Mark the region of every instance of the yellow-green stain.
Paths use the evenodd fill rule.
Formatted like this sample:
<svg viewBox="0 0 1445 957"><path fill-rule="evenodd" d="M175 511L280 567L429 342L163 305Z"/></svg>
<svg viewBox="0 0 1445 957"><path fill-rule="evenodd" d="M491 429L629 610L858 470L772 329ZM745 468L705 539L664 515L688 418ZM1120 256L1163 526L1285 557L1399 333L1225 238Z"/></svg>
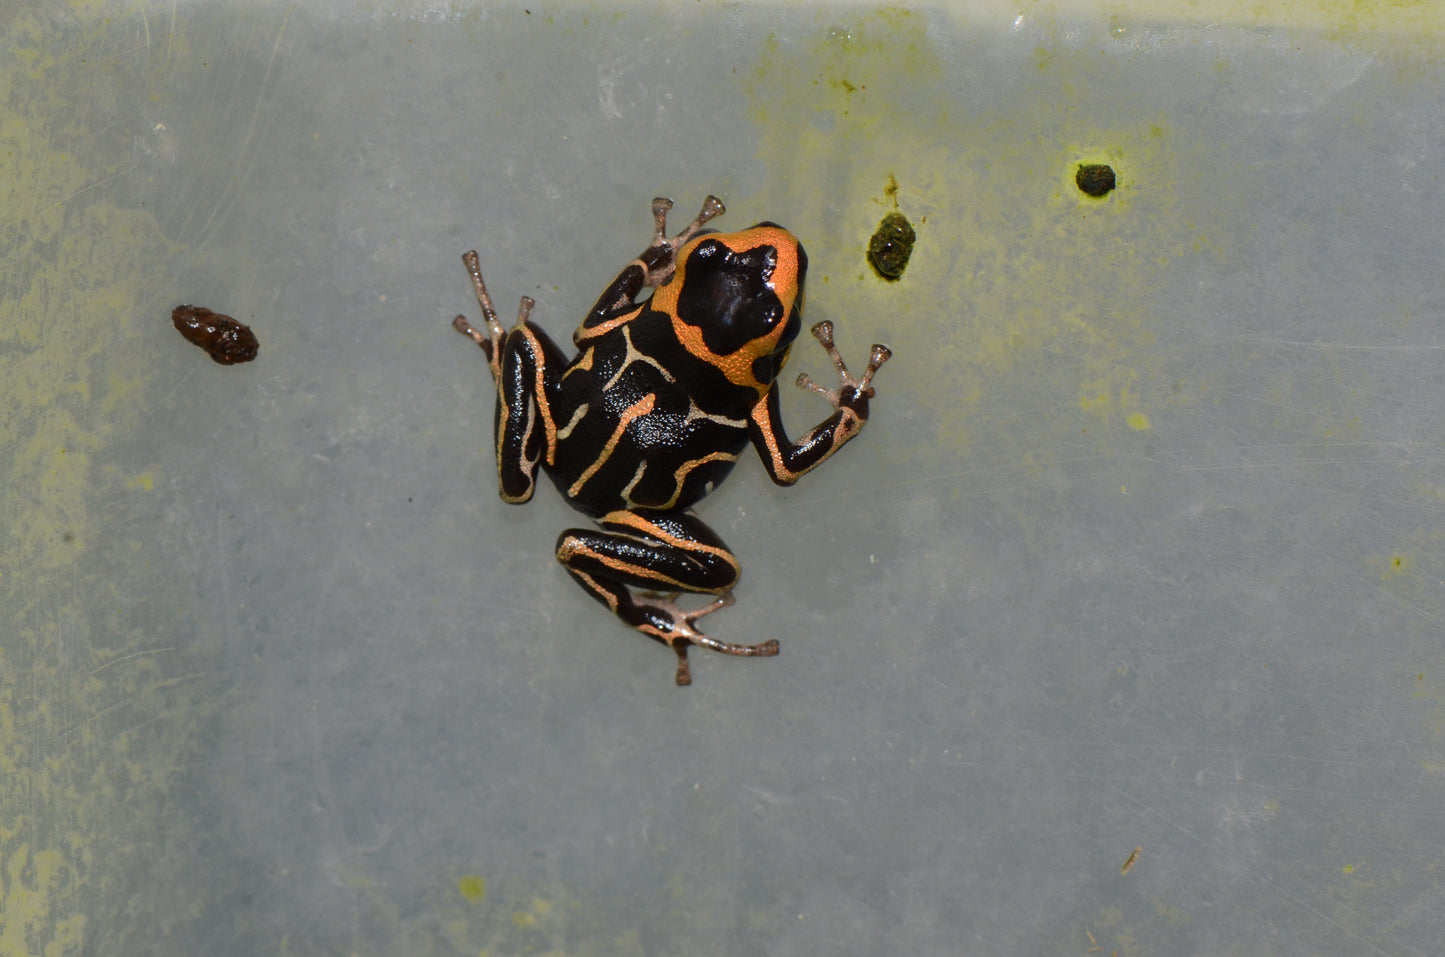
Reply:
<svg viewBox="0 0 1445 957"><path fill-rule="evenodd" d="M485 880L480 875L465 875L458 879L457 886L459 892L467 901L478 902L485 898Z"/></svg>
<svg viewBox="0 0 1445 957"><path fill-rule="evenodd" d="M1101 444L1149 424L1156 410L1194 402L1206 381L1181 389L1157 367L1156 335L1172 305L1159 300L1180 262L1199 257L1230 266L1234 233L1227 227L1249 207L1248 178L1233 175L1226 146L1178 124L1145 96L1100 86L1117 78L1096 53L1053 43L1038 52L1039 73L997 98L961 100L947 93L963 80L958 66L942 57L928 17L905 10L829 7L811 37L767 41L751 69L739 73L765 172L746 201L755 213L783 221L804 239L813 268L832 277L810 297L809 308L836 319L845 358L874 341L889 343L897 359L880 376L880 393L922 411L937 430L935 439L895 450L915 468L945 468L971 452L1016 465L1029 461L1044 468L1089 425ZM918 230L907 273L899 283L879 283L866 259L870 237L896 202ZM1107 163L1117 171L1118 185L1103 202L1084 196L1074 180L1081 162ZM805 348L792 361L817 374L819 365ZM1104 95L1115 99L1109 110L1090 109ZM882 182L897 182L897 192L878 192Z"/></svg>
<svg viewBox="0 0 1445 957"><path fill-rule="evenodd" d="M45 11L24 3L6 17L6 49L0 71L0 194L9 252L0 262L0 350L6 365L0 380L1 512L8 516L0 534L0 837L0 955L66 955L101 949L138 951L138 934L168 935L185 916L206 910L205 885L143 836L173 832L174 822L161 819L177 775L187 773L211 712L210 686L193 678L197 663L170 645L179 623L165 608L183 604L145 570L162 568L115 522L114 504L126 490L153 488L154 473L105 465L133 434L141 412L154 403L154 362L136 328L164 290L180 250L149 210L117 200L111 181L145 182L130 148L116 149L117 132L96 122L110 111L97 89L118 101L153 90L172 90L192 67L183 20L172 20L160 56L136 56L137 31L111 21L114 5L76 3ZM170 904L149 928L106 927L108 944L95 943L95 914L123 915L129 888L159 884ZM120 573L87 544L103 542L137 557ZM107 597L122 589L155 598L139 616Z"/></svg>
<svg viewBox="0 0 1445 957"><path fill-rule="evenodd" d="M1201 15L1210 26L1235 26L1253 30L1274 28L1314 31L1346 47L1366 44L1372 53L1378 53L1386 44L1404 53L1432 56L1439 50L1438 43L1445 35L1445 7L1434 0L1396 0L1387 4L1375 4L1352 0L1311 0L1307 2L1261 4L1255 0L1211 0L1205 15L1197 0L1123 0L1109 5L1111 32L1117 39L1129 39L1131 33L1158 29L1159 24L1201 25Z"/></svg>
<svg viewBox="0 0 1445 957"><path fill-rule="evenodd" d="M527 887L525 881L515 878L495 882L489 894L481 875L465 875L445 883L445 893L439 898L433 897L409 916L395 915L399 939L412 941L429 939L434 934L446 944L425 950L430 953L535 955L541 957L577 952L563 947L563 942L587 937L596 952L627 954L642 953L630 926L610 938L596 939L596 929L608 921L594 909L614 906L614 901L594 903L576 900L562 887ZM411 947L406 952L421 953L424 948Z"/></svg>
<svg viewBox="0 0 1445 957"><path fill-rule="evenodd" d="M1383 568L1379 578L1383 582L1411 575L1414 570L1414 561L1411 555L1401 553L1394 553L1385 557L1382 562Z"/></svg>
<svg viewBox="0 0 1445 957"><path fill-rule="evenodd" d="M1342 873L1346 875L1352 874L1354 870L1354 866L1351 864L1345 864L1342 868Z"/></svg>

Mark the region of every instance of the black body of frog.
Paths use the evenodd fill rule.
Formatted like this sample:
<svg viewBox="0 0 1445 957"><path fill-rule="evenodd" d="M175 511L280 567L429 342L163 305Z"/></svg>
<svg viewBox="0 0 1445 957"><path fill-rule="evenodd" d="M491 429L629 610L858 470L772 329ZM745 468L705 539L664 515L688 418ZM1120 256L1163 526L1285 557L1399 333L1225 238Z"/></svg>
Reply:
<svg viewBox="0 0 1445 957"><path fill-rule="evenodd" d="M723 480L751 441L775 483L791 485L853 438L868 420L873 374L892 353L874 344L865 375L853 379L833 344L831 323L820 322L811 329L833 359L841 383L836 391L824 389L802 374L797 385L826 395L836 411L795 443L781 427L776 379L802 326L807 255L792 233L768 221L735 233L714 233L702 227L724 211L721 202L709 196L698 216L675 238L664 235L669 199L653 200L655 234L652 243L617 275L572 337L581 354L569 362L544 331L527 319L534 302L524 296L516 325L504 331L489 298L474 251L463 256L483 313L485 332L458 316L453 326L476 341L486 355L497 387L495 438L501 497L512 504L531 499L538 467L548 474L569 504L592 517L601 529L568 528L557 540L557 558L574 580L627 624L675 650L677 685L691 684L687 650L692 644L739 656L775 656L779 643L736 644L712 638L696 628L696 619L731 604L741 567L727 546L690 508ZM703 607L686 612L674 603L682 592L717 596ZM656 291L641 303L635 297L648 286Z"/></svg>

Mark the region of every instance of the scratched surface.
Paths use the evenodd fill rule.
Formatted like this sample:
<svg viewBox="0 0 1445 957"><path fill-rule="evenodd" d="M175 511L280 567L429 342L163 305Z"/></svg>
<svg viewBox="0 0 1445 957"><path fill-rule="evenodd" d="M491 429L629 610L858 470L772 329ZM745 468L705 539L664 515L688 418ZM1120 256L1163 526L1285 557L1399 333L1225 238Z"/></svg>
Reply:
<svg viewBox="0 0 1445 957"><path fill-rule="evenodd" d="M606 6L119 4L97 10L27 2L0 17L0 249L0 954L857 954L1434 954L1445 935L1445 633L1445 295L1439 277L1445 138L1438 13L1393 10L1389 23L1301 3L1273 23L1244 8L1208 26L1153 8L978 4L924 11L699 4L641 15ZM649 234L648 199L665 193L689 215L709 191L727 200L726 227L775 218L802 236L811 257L809 316L834 319L845 357L860 364L873 340L893 345L868 430L836 460L785 491L748 460L700 510L744 563L738 605L705 621L720 639L783 642L774 661L693 656L694 687L674 689L670 654L611 621L551 560L556 533L577 521L548 486L524 509L495 497L486 368L447 321L474 307L458 255L475 247L503 313L524 293L558 341ZM219 367L174 333L169 311L188 301L250 324L262 346L253 364ZM864 262L868 237L896 203L919 237L902 282L881 282ZM1113 165L1118 188L1094 200L1074 185L1080 162ZM797 435L824 415L820 403L789 388L783 413ZM788 371L828 372L821 349L802 340Z"/></svg>

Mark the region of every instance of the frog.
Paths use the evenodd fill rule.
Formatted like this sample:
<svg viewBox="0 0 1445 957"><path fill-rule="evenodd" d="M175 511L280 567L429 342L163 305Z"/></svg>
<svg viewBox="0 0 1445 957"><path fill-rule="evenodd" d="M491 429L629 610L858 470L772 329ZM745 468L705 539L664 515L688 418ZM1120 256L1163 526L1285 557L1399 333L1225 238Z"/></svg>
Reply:
<svg viewBox="0 0 1445 957"><path fill-rule="evenodd" d="M708 195L697 216L671 238L666 233L670 198L652 200L653 239L609 284L572 335L577 354L570 360L530 315L536 301L522 296L515 324L504 330L487 290L475 249L461 257L482 315L480 330L459 314L451 325L482 349L495 385L494 439L500 497L518 505L533 498L539 469L548 476L568 504L591 519L596 527L564 529L556 540L555 557L569 576L624 623L672 650L676 656L675 685L692 684L688 650L695 646L730 656L772 657L780 651L776 638L748 645L705 634L698 620L733 604L742 567L731 548L693 511L696 504L723 482L751 443L773 483L790 487L856 437L869 419L874 375L893 353L886 345L873 344L864 374L854 377L838 351L831 321L817 322L810 331L833 363L839 387L830 390L803 372L795 385L826 398L834 411L795 442L781 424L779 377L802 327L808 257L798 237L770 220L727 234L706 225L726 211L721 199ZM686 609L678 601L685 594L711 597L699 607Z"/></svg>

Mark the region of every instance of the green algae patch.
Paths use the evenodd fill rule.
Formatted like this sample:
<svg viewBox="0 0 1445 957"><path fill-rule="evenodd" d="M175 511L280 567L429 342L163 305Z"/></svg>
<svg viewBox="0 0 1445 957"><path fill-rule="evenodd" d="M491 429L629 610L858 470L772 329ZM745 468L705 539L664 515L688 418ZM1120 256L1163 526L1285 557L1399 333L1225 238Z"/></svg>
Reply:
<svg viewBox="0 0 1445 957"><path fill-rule="evenodd" d="M471 902L479 902L485 898L485 880L480 875L466 875L458 879L457 883L458 891L462 897Z"/></svg>
<svg viewBox="0 0 1445 957"><path fill-rule="evenodd" d="M157 635L177 624L168 612L135 598L135 579L116 580L117 548L125 553L126 567L143 576L147 561L114 525L117 505L148 493L160 478L154 469L101 466L109 451L132 435L150 378L135 324L146 321L155 282L177 250L148 211L120 204L105 185L135 172L131 155L95 133L95 117L107 115L109 95L120 85L157 82L162 65L136 68L142 19L117 22L62 12L17 12L7 22L7 56L0 62L0 289L0 477L0 607L4 608L0 645L0 954L128 952L118 916L148 898L146 875L161 866L168 798L209 712L205 682L188 678L197 669ZM173 898L157 913L148 933L160 934L187 915L187 901Z"/></svg>
<svg viewBox="0 0 1445 957"><path fill-rule="evenodd" d="M898 452L919 468L946 467L970 449L1000 461L1046 466L1085 432L1096 446L1159 428L1161 410L1193 401L1201 386L1162 374L1155 342L1167 304L1159 296L1180 261L1201 256L1227 262L1233 254L1227 226L1248 201L1244 187L1230 182L1228 153L1159 108L1145 91L1118 89L1121 66L1093 49L1040 48L1027 81L1003 83L986 101L968 94L980 82L968 64L983 57L984 45L941 53L934 41L955 27L926 13L887 8L823 13L811 38L785 45L771 39L740 85L748 97L768 178L760 208L787 208L790 227L805 239L813 272L809 317L835 319L845 359L873 340L890 344L896 358L879 375L879 415L894 401L924 409L939 434ZM878 282L871 266L857 256L904 196L910 222L926 224L927 242L912 243L905 282ZM1079 169L1104 164L1116 173L1115 187L1096 199L1078 188ZM876 184L891 178L897 189L879 197Z"/></svg>

